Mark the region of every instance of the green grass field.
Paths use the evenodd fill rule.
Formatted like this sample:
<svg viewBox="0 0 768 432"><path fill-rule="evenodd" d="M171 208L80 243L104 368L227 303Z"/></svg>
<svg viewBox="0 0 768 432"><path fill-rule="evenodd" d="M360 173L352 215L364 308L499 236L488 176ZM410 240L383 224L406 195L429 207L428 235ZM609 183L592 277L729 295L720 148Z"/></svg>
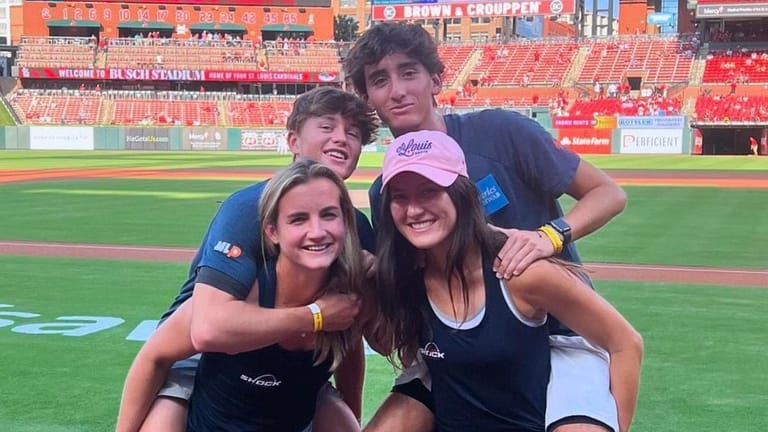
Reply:
<svg viewBox="0 0 768 432"><path fill-rule="evenodd" d="M0 256L0 353L0 431L25 432L102 432L113 428L123 377L141 342L127 339L145 320L156 320L169 304L186 274L185 263L139 262L32 257ZM646 353L638 411L633 432L726 430L757 431L766 427L768 348L764 341L768 289L600 281L596 287L632 321L645 337ZM248 182L226 180L91 180L0 184L0 239L157 245L196 247L220 200ZM766 269L764 250L768 229L756 221L768 220L768 190L628 186L629 204L627 211L602 231L578 242L582 255L587 261L722 266ZM83 154L17 151L0 153L0 169L19 168L105 166L189 168L279 166L288 159L272 155L93 152ZM768 158L612 158L594 158L595 163L606 168L687 169L768 170ZM369 356L365 393L365 419L369 418L391 385L392 369L382 358ZM91 323L90 334L76 336L60 334L83 326L70 325L78 316L80 323ZM376 167L377 155L366 155L365 163ZM97 322L112 326L99 331ZM109 317L90 321L81 317ZM366 184L352 183L352 187L364 188Z"/></svg>
<svg viewBox="0 0 768 432"><path fill-rule="evenodd" d="M0 104L0 126L13 126L16 124L12 116L4 104Z"/></svg>
<svg viewBox="0 0 768 432"><path fill-rule="evenodd" d="M106 167L179 169L202 168L247 168L282 167L290 161L290 156L267 153L210 152L186 152L182 153L164 152L108 151L45 151L10 150L0 152L0 169L93 168ZM742 156L709 156L693 157L685 155L671 156L645 155L589 155L584 158L604 169L675 170L720 170L761 171L768 170L768 158L758 158ZM367 168L380 168L384 153L363 153L358 167Z"/></svg>
<svg viewBox="0 0 768 432"><path fill-rule="evenodd" d="M141 321L155 318L166 308L186 268L180 264L110 261L92 261L86 264L78 260L18 257L0 257L0 267L7 287L0 301L15 306L3 310L35 313L41 316L27 319L0 315L15 323L0 321L0 349L4 353L3 372L0 384L5 389L0 412L0 431L65 431L96 432L111 429L115 417L123 376L140 343L125 339ZM764 305L768 303L768 289L713 287L644 283L601 283L598 289L625 314L645 336L646 355L635 431L739 430L758 431L768 398L764 390L764 378L768 372L764 359L768 352L763 339ZM104 316L121 318L125 322L112 328L80 337L69 337L58 334L40 335L18 333L17 326L28 323L53 323L64 316ZM383 359L369 355L365 397L365 418L369 417L391 386L392 369Z"/></svg>
<svg viewBox="0 0 768 432"><path fill-rule="evenodd" d="M88 180L0 184L4 204L0 208L0 238L19 240L108 243L196 247L218 204L231 192L250 183L242 181L93 179ZM768 220L768 189L735 190L697 187L667 187L662 190L658 187L627 186L626 190L629 198L628 210L604 230L579 241L581 253L591 261L627 263L694 265L720 265L751 268L765 267L765 258L755 253L768 237L768 224L748 224L750 220ZM368 186L357 182L351 186ZM572 204L567 200L563 200L566 207Z"/></svg>

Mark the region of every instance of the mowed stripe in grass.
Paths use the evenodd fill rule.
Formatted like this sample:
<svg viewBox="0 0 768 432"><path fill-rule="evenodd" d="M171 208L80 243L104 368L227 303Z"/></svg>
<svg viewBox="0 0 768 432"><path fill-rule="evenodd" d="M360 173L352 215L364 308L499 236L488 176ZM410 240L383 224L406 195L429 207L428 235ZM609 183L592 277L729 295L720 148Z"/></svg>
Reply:
<svg viewBox="0 0 768 432"><path fill-rule="evenodd" d="M645 356L637 419L633 430L653 432L660 431L690 431L761 430L765 424L765 407L768 403L768 395L765 391L765 377L768 373L768 364L763 360L768 353L768 347L764 343L764 305L768 303L768 288L737 289L651 283L618 283L605 281L598 284L598 291L616 306L644 336Z"/></svg>
<svg viewBox="0 0 768 432"><path fill-rule="evenodd" d="M196 247L221 202L232 192L251 183L239 181L93 179L89 180L11 184L0 184L4 205L0 207L0 240L15 240ZM758 252L768 239L768 225L759 222L768 219L768 189L744 189L660 187L625 187L629 198L628 209L603 229L577 242L585 261L618 263L719 266L765 269L765 259ZM365 190L369 185L365 183L354 183L349 186ZM563 201L566 210L574 203L567 196Z"/></svg>
<svg viewBox="0 0 768 432"><path fill-rule="evenodd" d="M765 257L758 252L768 240L768 225L760 222L768 219L768 190L752 189L692 188L670 187L625 187L628 197L628 205L624 212L602 229L578 241L577 245L583 258L588 261L622 263L709 266L768 269ZM566 209L573 205L573 200L567 197L562 200Z"/></svg>
<svg viewBox="0 0 768 432"><path fill-rule="evenodd" d="M0 238L18 240L128 244L175 246L192 246L198 244L210 220L216 212L221 202L233 191L248 184L244 182L125 180L100 179L94 180L10 184L0 185L0 191L7 200L0 210L0 218L5 222L0 229Z"/></svg>
<svg viewBox="0 0 768 432"><path fill-rule="evenodd" d="M126 336L142 321L156 319L169 304L185 274L185 265L179 264L0 256L0 270L4 276L0 304L15 304L0 311L31 312L41 316L28 318L0 315L0 324L0 350L4 356L0 366L0 388L4 389L0 414L0 430L47 432L101 432L113 428L124 376L141 343L126 340ZM643 432L702 430L761 430L768 398L764 390L764 378L768 373L768 365L763 360L768 354L763 338L764 305L768 303L768 290L645 283L623 283L602 281L596 288L622 312L644 336L646 352L635 430ZM59 316L117 316L126 322L116 327L80 337L22 334L12 330L21 324L54 323ZM369 418L390 389L393 369L381 357L369 356L365 392L365 420Z"/></svg>

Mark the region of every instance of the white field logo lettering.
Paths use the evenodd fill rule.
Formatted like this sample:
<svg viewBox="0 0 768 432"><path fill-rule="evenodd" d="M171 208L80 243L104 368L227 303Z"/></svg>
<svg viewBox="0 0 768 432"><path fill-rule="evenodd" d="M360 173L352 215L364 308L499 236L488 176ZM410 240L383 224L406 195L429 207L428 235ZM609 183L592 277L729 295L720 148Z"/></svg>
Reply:
<svg viewBox="0 0 768 432"><path fill-rule="evenodd" d="M42 337L85 337L123 326L126 322L123 318L111 316L73 315L60 316L53 318L44 318L38 313L17 309L11 304L0 303L0 331L8 330L13 333L31 335ZM136 324L129 330L125 340L135 342L146 342L156 329L159 323L158 319L145 319ZM370 348L366 341L365 346L366 355L378 355ZM280 380L271 381L264 377L257 377L266 383L277 381L273 386L279 386ZM241 375L241 379L249 379Z"/></svg>

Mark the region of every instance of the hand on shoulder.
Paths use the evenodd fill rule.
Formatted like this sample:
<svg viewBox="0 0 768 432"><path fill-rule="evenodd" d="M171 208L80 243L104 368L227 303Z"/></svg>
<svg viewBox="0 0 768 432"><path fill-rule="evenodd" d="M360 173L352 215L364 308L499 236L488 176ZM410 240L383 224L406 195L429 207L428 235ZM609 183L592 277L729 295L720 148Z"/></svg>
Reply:
<svg viewBox="0 0 768 432"><path fill-rule="evenodd" d="M538 231L532 231L512 229L505 229L489 225L494 229L505 234L507 237L505 244L499 252L494 262L494 268L497 278L502 279L509 279L514 276L519 276L533 263L540 259L549 257L554 254L554 247L551 241Z"/></svg>

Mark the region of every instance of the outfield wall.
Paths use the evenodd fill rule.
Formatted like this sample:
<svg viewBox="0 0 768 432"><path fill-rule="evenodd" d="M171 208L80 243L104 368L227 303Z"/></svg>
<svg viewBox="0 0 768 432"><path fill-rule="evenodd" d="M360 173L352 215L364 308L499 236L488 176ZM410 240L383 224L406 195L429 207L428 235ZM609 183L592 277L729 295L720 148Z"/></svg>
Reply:
<svg viewBox="0 0 768 432"><path fill-rule="evenodd" d="M136 127L44 126L24 125L3 127L0 131L0 149L65 150L130 150L153 151L272 151L287 152L285 129L204 127ZM582 154L690 154L694 135L683 117L617 117L608 122L587 118L544 118L536 119L564 146ZM381 128L376 145L366 147L366 151L384 151L392 136L388 129Z"/></svg>

